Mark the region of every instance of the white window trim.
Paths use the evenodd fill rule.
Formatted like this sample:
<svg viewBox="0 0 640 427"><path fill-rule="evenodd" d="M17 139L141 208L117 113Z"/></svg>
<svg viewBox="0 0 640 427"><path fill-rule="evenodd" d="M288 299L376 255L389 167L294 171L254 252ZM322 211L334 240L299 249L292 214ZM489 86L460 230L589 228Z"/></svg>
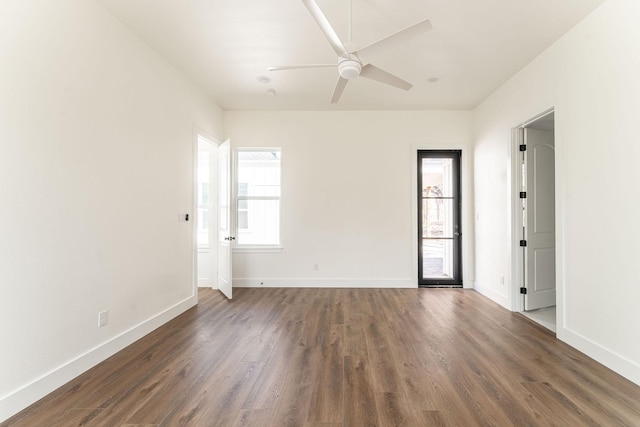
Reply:
<svg viewBox="0 0 640 427"><path fill-rule="evenodd" d="M240 246L233 246L233 252L240 253L281 253L284 251L284 247L281 245L244 245Z"/></svg>
<svg viewBox="0 0 640 427"><path fill-rule="evenodd" d="M278 200L280 205L280 211L278 233L278 238L279 244L240 244L236 238L232 250L233 252L242 253L279 253L283 251L284 247L282 241L282 185L283 151L281 147L239 147L234 148L233 165L233 177L232 196L233 216L237 217L238 203L239 200ZM272 152L277 150L280 154L280 168L279 172L280 192L280 196L237 196L238 178L238 153L243 152ZM234 222L234 233L237 237L239 232L237 218Z"/></svg>

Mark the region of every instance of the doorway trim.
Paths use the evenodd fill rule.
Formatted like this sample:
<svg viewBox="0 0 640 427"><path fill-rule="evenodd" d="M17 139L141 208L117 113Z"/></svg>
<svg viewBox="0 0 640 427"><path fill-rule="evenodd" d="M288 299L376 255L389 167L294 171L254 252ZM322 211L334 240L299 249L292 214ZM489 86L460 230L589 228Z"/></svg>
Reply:
<svg viewBox="0 0 640 427"><path fill-rule="evenodd" d="M511 128L510 159L509 167L511 178L508 182L511 214L509 231L510 253L511 262L509 263L511 271L509 275L511 283L511 310L517 312L521 312L525 310L523 297L520 293L520 288L523 284L524 270L524 262L519 241L522 233L523 221L519 195L522 185L520 144L524 144L524 128L542 118L552 113L554 114L554 137L556 149L554 159L555 185L555 227L556 233L555 242L556 252L555 256L556 260L556 332L563 326L561 313L563 301L562 297L563 257L561 231L561 214L559 177L558 168L560 151L557 137L558 133L557 129L558 115L555 108L551 107Z"/></svg>
<svg viewBox="0 0 640 427"><path fill-rule="evenodd" d="M418 167L418 151L425 150L461 150L460 167L461 226L462 232L461 240L462 248L462 266L463 288L468 289L473 288L473 247L472 208L473 204L470 179L471 175L469 166L471 152L467 144L443 144L417 143L411 145L410 151L411 179L410 187L411 207L411 247L410 252L412 260L411 284L418 289L418 204L416 195L418 191Z"/></svg>

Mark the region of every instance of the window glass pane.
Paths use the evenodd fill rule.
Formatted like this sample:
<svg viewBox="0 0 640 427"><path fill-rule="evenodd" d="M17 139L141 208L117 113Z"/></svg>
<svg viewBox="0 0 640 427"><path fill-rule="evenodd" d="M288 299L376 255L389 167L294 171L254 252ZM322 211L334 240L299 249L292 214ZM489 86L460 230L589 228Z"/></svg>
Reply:
<svg viewBox="0 0 640 427"><path fill-rule="evenodd" d="M199 204L204 205L208 205L209 203L209 187L210 183L208 182L201 182L199 194Z"/></svg>
<svg viewBox="0 0 640 427"><path fill-rule="evenodd" d="M268 245L275 245L279 244L280 205L280 200L245 200L247 207L246 211L238 209L238 223L241 221L240 217L245 215L243 227L238 224L238 244L259 245L263 244ZM240 215L241 211L245 213Z"/></svg>
<svg viewBox="0 0 640 427"><path fill-rule="evenodd" d="M209 208L200 207L198 208L197 223L197 244L200 246L209 246L209 235L210 237L209 228Z"/></svg>
<svg viewBox="0 0 640 427"><path fill-rule="evenodd" d="M238 151L238 196L280 196L280 151Z"/></svg>
<svg viewBox="0 0 640 427"><path fill-rule="evenodd" d="M238 185L238 196L248 196L248 183L246 182L239 182Z"/></svg>
<svg viewBox="0 0 640 427"><path fill-rule="evenodd" d="M448 238L453 238L453 215L454 201L451 199L422 199L422 226L423 238L443 237Z"/></svg>
<svg viewBox="0 0 640 427"><path fill-rule="evenodd" d="M238 224L237 226L239 230L244 230L248 229L248 200L238 200L237 218Z"/></svg>
<svg viewBox="0 0 640 427"><path fill-rule="evenodd" d="M237 215L238 221L238 229L241 230L247 230L248 228L248 211L246 210L239 210Z"/></svg>
<svg viewBox="0 0 640 427"><path fill-rule="evenodd" d="M452 159L434 158L423 158L421 170L422 176L422 197L453 197L453 190Z"/></svg>
<svg viewBox="0 0 640 427"><path fill-rule="evenodd" d="M427 279L432 278L453 278L453 240L428 239L423 241L423 278Z"/></svg>
<svg viewBox="0 0 640 427"><path fill-rule="evenodd" d="M219 164L220 169L219 176L219 187L218 191L219 203L219 239L223 239L224 236L228 236L229 224L228 211L229 209L230 197L228 189L229 185L228 178L229 171L228 170L228 154L224 153L220 153Z"/></svg>
<svg viewBox="0 0 640 427"><path fill-rule="evenodd" d="M211 147L209 143L199 139L198 142L197 165L197 199L198 203L197 216L197 246L206 247L210 246L209 235L209 202L210 204L209 190L211 170Z"/></svg>

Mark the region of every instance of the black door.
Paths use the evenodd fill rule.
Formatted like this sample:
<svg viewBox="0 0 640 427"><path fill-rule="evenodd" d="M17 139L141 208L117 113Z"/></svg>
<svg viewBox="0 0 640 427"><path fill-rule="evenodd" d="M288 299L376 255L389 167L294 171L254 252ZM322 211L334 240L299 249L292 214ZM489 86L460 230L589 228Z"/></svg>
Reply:
<svg viewBox="0 0 640 427"><path fill-rule="evenodd" d="M461 257L460 196L460 166L461 150L419 150L418 155L418 226L419 258L418 263L420 287L462 287Z"/></svg>

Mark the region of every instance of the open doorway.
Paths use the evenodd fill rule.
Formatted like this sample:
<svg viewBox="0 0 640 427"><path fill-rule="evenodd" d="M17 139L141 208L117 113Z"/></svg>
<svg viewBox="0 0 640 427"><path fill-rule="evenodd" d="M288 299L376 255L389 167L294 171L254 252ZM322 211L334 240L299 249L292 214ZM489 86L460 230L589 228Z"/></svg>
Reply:
<svg viewBox="0 0 640 427"><path fill-rule="evenodd" d="M213 140L198 133L196 144L195 196L196 202L196 242L197 252L196 265L197 283L199 287L209 287L217 289L217 226L217 182L218 146Z"/></svg>
<svg viewBox="0 0 640 427"><path fill-rule="evenodd" d="M517 306L524 315L555 332L556 328L556 246L555 225L556 221L555 196L555 116L552 109L526 122L515 129L514 154L514 208L515 230L513 242L514 266L514 293L521 298Z"/></svg>
<svg viewBox="0 0 640 427"><path fill-rule="evenodd" d="M461 211L460 170L461 150L419 150L417 170L418 188L418 286L423 287L462 287L461 236Z"/></svg>

